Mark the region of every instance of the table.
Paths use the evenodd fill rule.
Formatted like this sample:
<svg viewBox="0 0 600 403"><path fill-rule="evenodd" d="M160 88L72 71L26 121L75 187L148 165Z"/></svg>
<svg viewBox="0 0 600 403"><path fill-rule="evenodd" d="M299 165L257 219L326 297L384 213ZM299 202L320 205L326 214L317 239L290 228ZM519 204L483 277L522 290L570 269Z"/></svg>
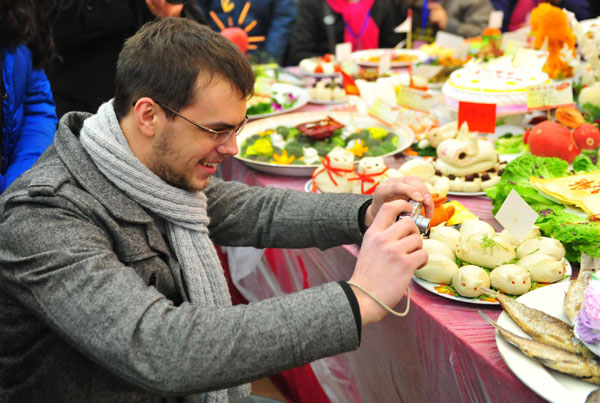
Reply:
<svg viewBox="0 0 600 403"><path fill-rule="evenodd" d="M412 282L410 286L411 304L410 313L404 319L388 315L383 321L363 328L361 347L355 351L319 360L311 364L314 372L325 392L332 402L495 402L518 401L537 402L544 401L512 374L497 351L494 329L477 314L478 308L496 321L501 311L500 307L477 306L449 300L428 292ZM256 255L256 268L238 281L237 286L247 299L253 301L285 294L327 282L347 279L351 276L358 253L357 245L346 245L323 251L316 248L291 250L287 249L269 249ZM258 186L273 186L303 191L307 178L277 176L255 171L231 157L221 164L218 175L227 180L235 180ZM484 197L451 197L459 201L482 219L491 223L497 229L501 228L492 216L490 200ZM242 260L247 266L248 260L244 254L236 260L236 248L229 250L232 273ZM390 166L399 165L401 161L394 159L387 161ZM316 109L314 105L305 107L302 111ZM401 311L404 307L404 300L397 309Z"/></svg>

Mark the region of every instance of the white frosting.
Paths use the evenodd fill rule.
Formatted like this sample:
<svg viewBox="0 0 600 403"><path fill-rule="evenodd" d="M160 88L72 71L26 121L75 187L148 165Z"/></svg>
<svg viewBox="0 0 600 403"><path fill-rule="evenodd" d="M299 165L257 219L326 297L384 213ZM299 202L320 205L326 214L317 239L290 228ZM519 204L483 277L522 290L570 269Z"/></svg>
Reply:
<svg viewBox="0 0 600 403"><path fill-rule="evenodd" d="M506 64L471 65L455 71L443 86L442 91L449 106L455 109L459 101L486 103L492 103L497 105L500 111L502 107L514 107L527 109L527 98L526 91L528 87L548 83L548 75L540 71L516 68ZM505 109L510 112L510 108Z"/></svg>

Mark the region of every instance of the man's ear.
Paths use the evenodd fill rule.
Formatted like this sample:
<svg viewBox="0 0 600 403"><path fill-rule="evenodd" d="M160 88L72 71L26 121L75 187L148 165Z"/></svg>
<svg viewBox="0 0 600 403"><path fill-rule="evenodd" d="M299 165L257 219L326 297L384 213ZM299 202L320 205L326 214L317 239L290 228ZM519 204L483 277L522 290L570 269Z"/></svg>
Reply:
<svg viewBox="0 0 600 403"><path fill-rule="evenodd" d="M141 97L136 103L134 107L134 116L139 130L144 136L153 137L156 132L158 121L157 113L160 106L150 98L146 97Z"/></svg>

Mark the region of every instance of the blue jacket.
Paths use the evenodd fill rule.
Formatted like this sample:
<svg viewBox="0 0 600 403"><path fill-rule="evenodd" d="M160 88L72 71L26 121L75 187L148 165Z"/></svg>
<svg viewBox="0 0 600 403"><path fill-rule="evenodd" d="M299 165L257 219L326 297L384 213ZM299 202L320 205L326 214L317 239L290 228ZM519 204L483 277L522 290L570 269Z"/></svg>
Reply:
<svg viewBox="0 0 600 403"><path fill-rule="evenodd" d="M34 68L32 64L32 56L30 50L24 45L20 45L15 49L1 48L2 76L4 87L4 93L2 97L2 147L4 158L0 171L0 193L4 191L17 177L30 168L53 141L54 135L57 125L57 116L49 82L43 70Z"/></svg>
<svg viewBox="0 0 600 403"><path fill-rule="evenodd" d="M255 19L257 24L248 32L248 36L265 36L266 40L262 42L254 42L258 49L247 52L251 55L255 54L260 62L273 62L281 63L285 54L291 35L296 15L296 0L254 0L250 2L250 7L244 20L240 25L239 17L247 0L228 0L225 4L233 4L233 9L225 13L222 8L222 0L197 0L199 5L209 20L210 25L214 30L221 31L209 14L210 10L214 11L224 25L229 26L228 17L232 18L232 26L237 26L244 29Z"/></svg>

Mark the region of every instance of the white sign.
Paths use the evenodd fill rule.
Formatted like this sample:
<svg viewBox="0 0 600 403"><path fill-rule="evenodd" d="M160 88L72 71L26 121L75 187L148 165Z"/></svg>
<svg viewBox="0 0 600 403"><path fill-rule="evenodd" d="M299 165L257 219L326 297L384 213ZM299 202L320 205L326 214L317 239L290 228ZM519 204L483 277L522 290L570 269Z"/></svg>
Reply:
<svg viewBox="0 0 600 403"><path fill-rule="evenodd" d="M538 217L538 215L513 188L503 203L495 217L498 222L520 242L522 242L532 226L533 226Z"/></svg>
<svg viewBox="0 0 600 403"><path fill-rule="evenodd" d="M496 10L491 12L489 16L488 27L501 29L500 28L502 27L503 23L503 11Z"/></svg>
<svg viewBox="0 0 600 403"><path fill-rule="evenodd" d="M349 42L343 42L345 43L340 43L335 46L335 53L336 61L340 63L345 61L350 60L352 51L352 44Z"/></svg>
<svg viewBox="0 0 600 403"><path fill-rule="evenodd" d="M436 33L436 37L435 41L438 46L454 49L455 53L454 57L460 59L466 58L469 48L469 44L465 42L465 38L461 36L453 34L443 31L439 31Z"/></svg>
<svg viewBox="0 0 600 403"><path fill-rule="evenodd" d="M391 68L391 57L392 55L390 51L385 51L380 57L378 68L379 76L383 75L388 72Z"/></svg>

